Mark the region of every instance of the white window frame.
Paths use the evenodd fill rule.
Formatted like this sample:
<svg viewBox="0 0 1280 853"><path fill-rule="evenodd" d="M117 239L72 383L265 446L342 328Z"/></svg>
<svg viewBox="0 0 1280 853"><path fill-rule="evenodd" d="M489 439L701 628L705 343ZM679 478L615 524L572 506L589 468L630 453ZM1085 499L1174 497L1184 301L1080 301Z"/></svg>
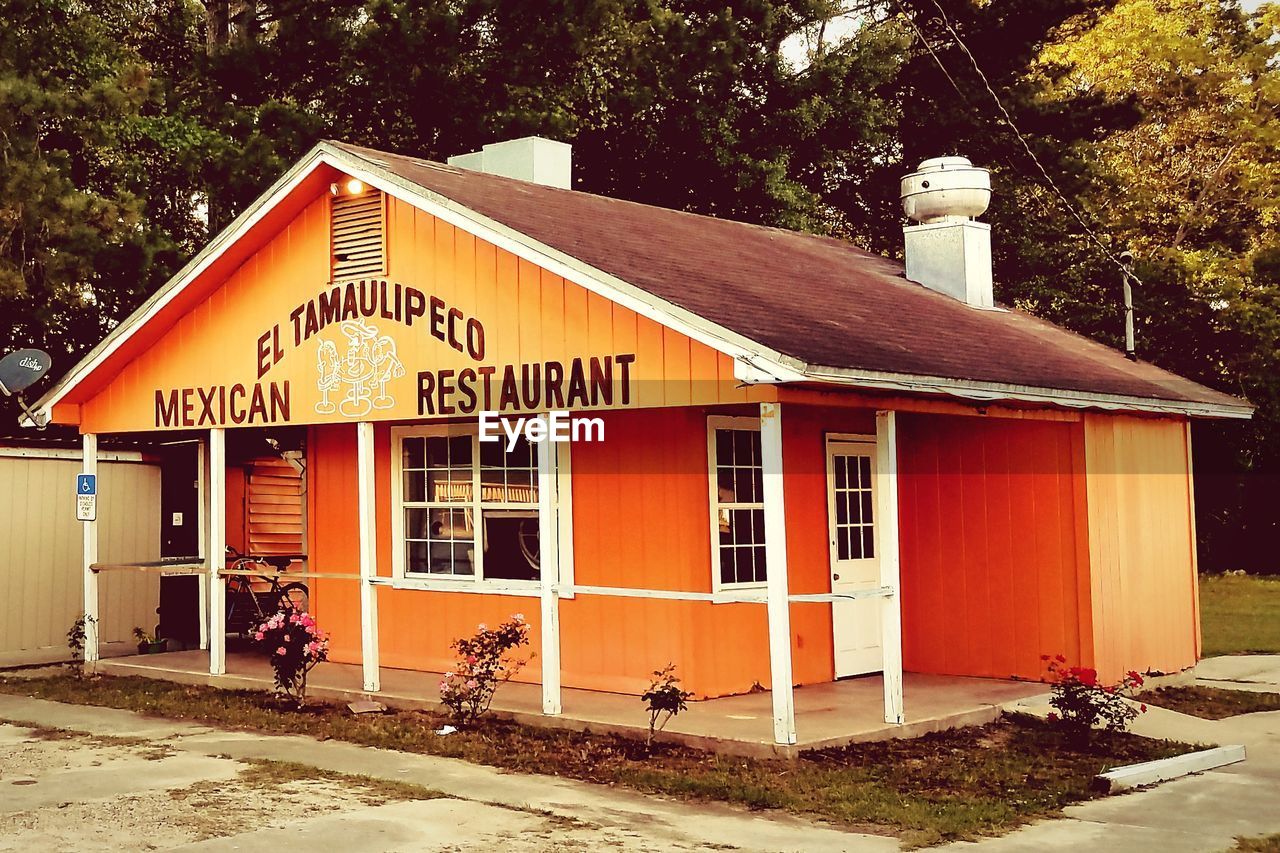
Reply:
<svg viewBox="0 0 1280 853"><path fill-rule="evenodd" d="M515 511L539 513L539 503L497 502L483 502L480 488L474 489L470 503L458 502L456 507L472 512L475 549L475 575L412 573L406 572L404 521L403 438L429 438L467 436L472 438L472 469L473 483L480 483L480 452L477 423L452 423L391 427L391 473L392 571L393 585L408 588L421 585L457 584L460 589L481 585L538 590L541 581L485 577L484 568L484 532L482 507L501 513ZM542 442L530 444L535 454L555 445ZM549 486L538 480L539 490ZM543 564L539 571L550 569ZM540 527L539 536L541 541L543 533Z"/></svg>
<svg viewBox="0 0 1280 853"><path fill-rule="evenodd" d="M759 417L712 415L707 417L707 449L710 550L710 570L713 592L731 591L767 588L767 581L728 583L722 582L720 568L720 536L718 511L721 505L719 498L716 447L716 431L719 429L761 431ZM730 508L756 508L737 504L729 504Z"/></svg>

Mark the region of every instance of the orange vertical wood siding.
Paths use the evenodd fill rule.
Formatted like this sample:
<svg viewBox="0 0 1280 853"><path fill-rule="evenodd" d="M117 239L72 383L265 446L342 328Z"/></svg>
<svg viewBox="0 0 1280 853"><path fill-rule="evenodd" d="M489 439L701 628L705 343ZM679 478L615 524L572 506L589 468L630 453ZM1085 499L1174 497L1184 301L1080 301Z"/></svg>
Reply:
<svg viewBox="0 0 1280 853"><path fill-rule="evenodd" d="M479 622L495 623L516 613L524 613L532 627L530 651L538 648L538 599L459 593L445 593L382 588L378 590L381 663L387 667L443 671L452 659L448 644L457 637L472 634ZM356 510L357 478L355 425L330 425L311 428L308 455L309 496L313 523L308 526L311 565L314 571L353 574L359 571L359 531ZM340 662L360 662L360 615L357 583L350 580L316 580L312 605L318 620L332 636L331 659ZM390 450L389 426L375 431L375 454L378 553L378 574L390 576ZM530 681L537 673L533 664L519 678Z"/></svg>
<svg viewBox="0 0 1280 853"><path fill-rule="evenodd" d="M573 478L575 580L578 584L708 592L712 590L706 409L682 408L605 413L606 442L573 446ZM653 670L676 662L686 687L702 697L740 693L769 682L767 620L764 605L688 602L582 595L561 601L563 682L566 686L626 692L642 692ZM792 590L798 593L829 591L824 434L829 431L864 433L875 428L870 412L831 413L797 407L784 413L789 568ZM474 594L380 589L381 661L391 667L438 670L450 663L449 642L485 622L490 624L521 611L533 626L531 650L539 648L537 599ZM312 511L310 555L316 571L353 572L356 566L355 475L355 428L323 425L311 430L308 477ZM832 678L830 605L802 604L792 606L794 671L797 683L818 683ZM334 635L333 660L359 661L359 611L355 583L335 580L316 583L315 610ZM379 573L390 575L390 427L376 432ZM537 680L536 663L521 674L524 680Z"/></svg>
<svg viewBox="0 0 1280 853"><path fill-rule="evenodd" d="M1086 414L1084 430L1088 477L1088 516L1093 606L1093 632L1098 668L1105 678L1116 679L1126 670L1176 672L1195 664L1198 645L1195 550L1188 439L1185 420Z"/></svg>
<svg viewBox="0 0 1280 853"><path fill-rule="evenodd" d="M1088 546L1083 527L1084 483L1080 424L901 414L899 441L903 632L904 665L909 671L962 675L1037 678L1044 673L1040 655L1062 653L1073 662L1092 662L1089 621Z"/></svg>
<svg viewBox="0 0 1280 853"><path fill-rule="evenodd" d="M418 417L416 371L489 367L633 354L629 407L733 403L772 398L773 388L744 387L733 378L732 358L546 271L406 203L388 200L388 268L391 281L414 286L481 322L486 330L486 354L481 364L430 334L425 320L410 329L374 317L381 332L394 336L406 373L390 389L393 407L371 411L368 418L389 421ZM316 198L294 219L139 353L79 407L82 432L156 430L156 390L242 385L252 388L255 381L290 384L291 423L345 422L342 412L318 413L317 351L327 331L294 346L290 312L329 288L330 261L327 195ZM259 376L259 337L279 324L284 355ZM615 366L614 408L621 405L620 367ZM490 403L479 408L498 409L501 372Z"/></svg>

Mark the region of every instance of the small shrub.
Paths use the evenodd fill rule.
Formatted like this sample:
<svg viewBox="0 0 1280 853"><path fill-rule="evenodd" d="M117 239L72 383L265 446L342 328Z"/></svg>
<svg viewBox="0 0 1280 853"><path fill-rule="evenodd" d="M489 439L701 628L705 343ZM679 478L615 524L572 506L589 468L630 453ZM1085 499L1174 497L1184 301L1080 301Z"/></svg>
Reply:
<svg viewBox="0 0 1280 853"><path fill-rule="evenodd" d="M294 700L300 708L305 704L309 672L319 663L327 660L330 642L327 634L319 628L311 614L287 608L280 611L255 628L253 638L257 646L267 652L273 670L276 689Z"/></svg>
<svg viewBox="0 0 1280 853"><path fill-rule="evenodd" d="M693 694L678 687L680 680L675 674L676 666L670 662L665 668L653 672L653 678L648 689L641 697L648 714L648 732L646 742L646 750L651 751L656 733L662 731L667 723L680 712L687 709L687 701Z"/></svg>
<svg viewBox="0 0 1280 853"><path fill-rule="evenodd" d="M1066 658L1060 654L1052 658L1043 654L1041 659L1047 662L1047 671L1052 683L1050 704L1055 710L1049 714L1050 721L1059 723L1077 739L1086 741L1095 724L1114 732L1124 732L1139 714L1146 711L1145 703L1136 708L1124 699L1126 694L1142 686L1144 679L1135 671L1130 671L1118 682L1110 685L1100 682L1096 669L1066 665Z"/></svg>
<svg viewBox="0 0 1280 853"><path fill-rule="evenodd" d="M83 662L85 644L86 640L86 618L82 613L73 623L66 635L68 647L71 653L72 662Z"/></svg>
<svg viewBox="0 0 1280 853"><path fill-rule="evenodd" d="M456 725L463 727L473 723L488 711L497 688L509 680L524 666L528 659L515 657L515 650L529 643L529 628L522 614L516 614L492 630L482 622L473 636L454 640L450 647L457 652L457 660L450 670L445 673L439 684L440 700L450 711Z"/></svg>
<svg viewBox="0 0 1280 853"><path fill-rule="evenodd" d="M83 674L84 653L87 636L85 615L81 614L73 623L66 635L68 648L71 654L71 660L70 664L77 676ZM95 621L90 618L90 622Z"/></svg>

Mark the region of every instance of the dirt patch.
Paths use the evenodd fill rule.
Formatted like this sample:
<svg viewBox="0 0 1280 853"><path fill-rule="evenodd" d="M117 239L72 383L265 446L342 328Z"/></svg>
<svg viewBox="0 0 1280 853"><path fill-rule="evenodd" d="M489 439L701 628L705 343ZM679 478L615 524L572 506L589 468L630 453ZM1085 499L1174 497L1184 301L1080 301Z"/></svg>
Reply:
<svg viewBox="0 0 1280 853"><path fill-rule="evenodd" d="M57 730L42 729L26 731L5 726L5 730L18 736L10 742L0 742L0 786L13 777L26 778L55 771L102 767L128 760L133 754L130 750L94 739L77 737L70 733L62 734Z"/></svg>
<svg viewBox="0 0 1280 853"><path fill-rule="evenodd" d="M1136 701L1205 719L1216 720L1243 714L1280 710L1280 693L1274 693L1234 690L1200 686L1176 686L1147 691L1134 697Z"/></svg>
<svg viewBox="0 0 1280 853"><path fill-rule="evenodd" d="M40 807L4 813L4 798L0 788L0 850L90 849L108 851L156 850L394 801L433 798L437 794L419 786L327 772L305 766L277 762L247 761L235 777L165 788L119 792L111 796L77 799L77 791L64 785L66 799ZM171 753L169 745L73 734L44 729L29 731L0 725L0 785L10 782L59 787L60 776L70 771L107 776L128 788L128 773L144 787L148 766L137 761Z"/></svg>

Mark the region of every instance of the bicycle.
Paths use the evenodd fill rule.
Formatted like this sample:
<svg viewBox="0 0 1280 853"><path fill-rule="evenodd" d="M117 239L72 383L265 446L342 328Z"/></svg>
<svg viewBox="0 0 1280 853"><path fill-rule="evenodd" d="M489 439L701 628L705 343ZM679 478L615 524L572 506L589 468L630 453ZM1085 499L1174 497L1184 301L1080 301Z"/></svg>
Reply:
<svg viewBox="0 0 1280 853"><path fill-rule="evenodd" d="M306 611L310 590L305 583L294 581L282 584L280 574L293 561L300 559L302 555L256 556L241 554L229 546L227 552L233 571L262 572L254 575L235 574L226 577L226 632L247 636L271 616L282 610Z"/></svg>

